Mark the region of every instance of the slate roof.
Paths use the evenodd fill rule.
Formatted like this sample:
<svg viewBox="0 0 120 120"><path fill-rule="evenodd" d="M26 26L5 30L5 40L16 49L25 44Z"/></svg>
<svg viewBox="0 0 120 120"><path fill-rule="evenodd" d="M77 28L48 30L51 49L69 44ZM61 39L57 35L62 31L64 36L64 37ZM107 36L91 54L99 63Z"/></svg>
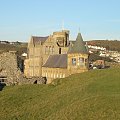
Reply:
<svg viewBox="0 0 120 120"><path fill-rule="evenodd" d="M44 65L43 66L43 67L54 68L67 68L67 54L60 54L58 55L50 55L48 59Z"/></svg>
<svg viewBox="0 0 120 120"><path fill-rule="evenodd" d="M38 44L42 43L42 44L48 39L48 35L47 37L42 37L32 36L33 44Z"/></svg>
<svg viewBox="0 0 120 120"><path fill-rule="evenodd" d="M88 53L87 49L86 48L85 44L82 37L80 33L78 33L76 40L73 46L73 48L71 45L68 51L68 53Z"/></svg>

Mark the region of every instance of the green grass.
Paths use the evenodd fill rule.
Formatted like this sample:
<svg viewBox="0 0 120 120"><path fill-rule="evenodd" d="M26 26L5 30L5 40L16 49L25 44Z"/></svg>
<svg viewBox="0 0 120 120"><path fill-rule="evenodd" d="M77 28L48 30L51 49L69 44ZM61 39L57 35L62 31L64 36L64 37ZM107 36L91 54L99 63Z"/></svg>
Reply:
<svg viewBox="0 0 120 120"><path fill-rule="evenodd" d="M29 85L17 86L5 87L0 93L0 119L3 120L119 120L120 118L120 68L111 68L113 69L99 70L93 70L85 73L73 75L67 78L63 79L58 79L54 81L54 85Z"/></svg>

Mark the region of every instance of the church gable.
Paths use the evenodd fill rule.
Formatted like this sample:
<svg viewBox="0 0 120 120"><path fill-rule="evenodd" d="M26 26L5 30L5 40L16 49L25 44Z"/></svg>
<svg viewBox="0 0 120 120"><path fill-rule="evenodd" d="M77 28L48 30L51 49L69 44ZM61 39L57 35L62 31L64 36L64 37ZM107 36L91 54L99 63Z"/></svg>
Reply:
<svg viewBox="0 0 120 120"><path fill-rule="evenodd" d="M43 46L42 51L43 49L43 54L46 55L50 55L55 53L55 49L56 43L53 38L51 34L45 42L44 41L42 48Z"/></svg>
<svg viewBox="0 0 120 120"><path fill-rule="evenodd" d="M46 37L44 37L32 36L32 44L33 42L34 46L40 44L42 45L48 38L48 36Z"/></svg>

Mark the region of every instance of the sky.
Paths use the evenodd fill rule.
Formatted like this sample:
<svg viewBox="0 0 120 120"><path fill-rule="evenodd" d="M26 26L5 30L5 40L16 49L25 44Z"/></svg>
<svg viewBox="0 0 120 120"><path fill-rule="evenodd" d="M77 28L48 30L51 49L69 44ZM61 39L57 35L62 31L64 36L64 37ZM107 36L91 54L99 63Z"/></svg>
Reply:
<svg viewBox="0 0 120 120"><path fill-rule="evenodd" d="M27 42L33 34L33 36L47 36L51 34L55 31L59 31L63 28L62 26L64 25L64 29L66 29L70 30L70 39L72 40L76 39L76 37L79 31L80 31L82 35L84 40L105 39L120 40L120 0L0 0L0 40L17 41Z"/></svg>

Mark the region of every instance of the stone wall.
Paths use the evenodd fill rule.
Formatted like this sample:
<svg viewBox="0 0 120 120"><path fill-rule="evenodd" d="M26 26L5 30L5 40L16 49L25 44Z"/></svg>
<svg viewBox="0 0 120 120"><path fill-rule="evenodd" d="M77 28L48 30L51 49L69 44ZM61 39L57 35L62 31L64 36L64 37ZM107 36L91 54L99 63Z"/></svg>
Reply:
<svg viewBox="0 0 120 120"><path fill-rule="evenodd" d="M53 80L53 79L60 78L64 78L68 76L68 72L67 68L52 68L42 67L42 76L46 78L47 80L47 84L51 83Z"/></svg>
<svg viewBox="0 0 120 120"><path fill-rule="evenodd" d="M17 55L13 53L6 52L1 54L0 55L0 78L3 79L1 78L6 78L6 80L1 82L5 82L6 85L12 85L27 84L32 84L36 83L38 84L42 84L46 82L45 79L37 77L38 78L25 78L23 73L21 71L19 67L19 61L21 60L17 60L21 58L17 57Z"/></svg>
<svg viewBox="0 0 120 120"><path fill-rule="evenodd" d="M87 71L88 71L88 54L75 53L73 54L68 54L68 73L69 75L77 73L81 73ZM72 59L75 59L75 64L73 65L72 61L73 63ZM83 61L80 61L80 59L81 57Z"/></svg>

